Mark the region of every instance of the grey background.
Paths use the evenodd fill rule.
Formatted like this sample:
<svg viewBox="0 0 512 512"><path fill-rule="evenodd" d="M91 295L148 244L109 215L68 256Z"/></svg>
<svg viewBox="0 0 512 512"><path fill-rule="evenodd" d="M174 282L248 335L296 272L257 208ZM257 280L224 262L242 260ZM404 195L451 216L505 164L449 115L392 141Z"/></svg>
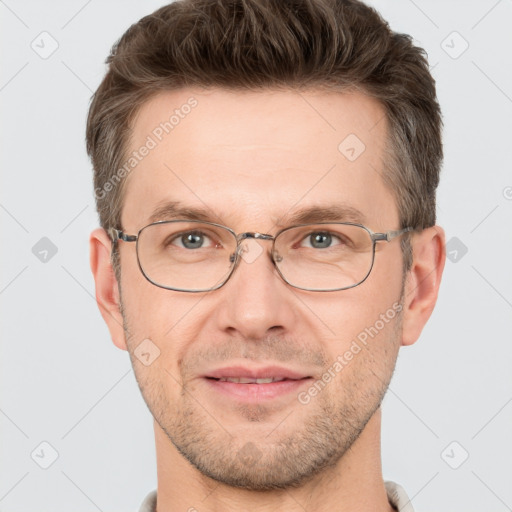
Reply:
<svg viewBox="0 0 512 512"><path fill-rule="evenodd" d="M127 353L115 348L95 304L93 280L88 265L88 234L96 225L90 166L84 150L85 117L90 97L104 75L104 60L113 42L134 22L163 4L159 1L117 1L81 0L44 2L0 0L1 69L0 100L2 110L0 216L2 231L0 309L2 321L0 419L0 511L136 511L143 497L156 486L156 467L151 416L138 391ZM438 222L446 229L449 255L437 307L418 344L402 350L397 369L383 407L383 476L404 486L417 511L512 511L512 314L512 150L511 0L453 1L374 0L374 4L395 30L410 33L428 52L444 114L446 155L438 199ZM46 56L56 43L56 52Z"/></svg>

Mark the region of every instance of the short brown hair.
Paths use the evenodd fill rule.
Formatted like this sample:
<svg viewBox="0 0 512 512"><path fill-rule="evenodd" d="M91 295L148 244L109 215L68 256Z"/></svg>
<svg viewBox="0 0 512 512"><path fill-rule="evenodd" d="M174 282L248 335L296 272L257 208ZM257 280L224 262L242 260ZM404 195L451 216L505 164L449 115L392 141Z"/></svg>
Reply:
<svg viewBox="0 0 512 512"><path fill-rule="evenodd" d="M86 133L87 151L93 163L97 207L102 228L120 227L124 180L112 188L112 181L126 157L134 118L143 103L161 91L195 86L253 90L274 89L313 89L342 90L356 89L378 100L385 109L389 127L386 166L381 175L396 199L402 227L410 226L420 229L434 225L436 218L435 192L438 185L442 154L440 109L436 97L435 86L424 51L413 44L410 36L393 32L375 10L356 0L179 0L161 8L132 25L113 47L107 59L108 71L93 97L88 116ZM404 236L405 266L410 267L410 249Z"/></svg>

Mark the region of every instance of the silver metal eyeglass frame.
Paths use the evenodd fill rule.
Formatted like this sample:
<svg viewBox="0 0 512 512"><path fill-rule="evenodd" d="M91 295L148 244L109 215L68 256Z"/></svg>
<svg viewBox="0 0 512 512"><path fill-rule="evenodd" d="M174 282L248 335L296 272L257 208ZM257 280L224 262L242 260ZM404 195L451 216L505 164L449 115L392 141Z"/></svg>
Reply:
<svg viewBox="0 0 512 512"><path fill-rule="evenodd" d="M295 288L307 291L322 292L340 291L356 287L363 283L369 276L374 265L376 243L380 241L389 242L407 232L414 231L412 227L384 232L374 232L369 228L361 224L348 222L324 222L300 224L287 227L280 230L274 235L256 232L246 232L237 234L229 227L216 223L198 220L180 219L153 222L145 226L138 231L137 235L129 235L116 228L109 228L107 231L114 245L119 241L130 242L136 242L136 250L138 266L142 274L151 284L164 289L193 293L212 291L221 288L232 276L241 259L242 248L241 243L244 239L272 240L272 247L270 254L271 260L279 275L285 283ZM236 252L229 257L233 267L221 283L212 288L196 290L188 290L164 286L152 280L145 272L140 262L138 247L138 242L141 232L153 225L169 224L178 222L184 222L210 225L225 229L233 235L237 242ZM372 255L370 268L365 276L358 282L349 286L333 289L313 289L300 287L291 283L284 277L276 263L280 261L279 256L275 249L275 242L281 233L298 227L324 225L347 225L359 227L367 231L372 241Z"/></svg>

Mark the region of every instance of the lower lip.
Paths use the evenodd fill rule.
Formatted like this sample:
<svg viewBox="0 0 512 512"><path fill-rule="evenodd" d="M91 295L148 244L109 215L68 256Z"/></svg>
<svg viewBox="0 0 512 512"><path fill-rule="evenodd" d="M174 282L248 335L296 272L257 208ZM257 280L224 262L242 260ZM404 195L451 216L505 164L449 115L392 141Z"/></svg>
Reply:
<svg viewBox="0 0 512 512"><path fill-rule="evenodd" d="M256 402L268 400L289 394L293 392L297 393L300 388L310 383L311 378L307 378L295 380L286 380L260 384L255 383L251 384L247 384L237 383L206 378L206 382L217 392L247 401Z"/></svg>

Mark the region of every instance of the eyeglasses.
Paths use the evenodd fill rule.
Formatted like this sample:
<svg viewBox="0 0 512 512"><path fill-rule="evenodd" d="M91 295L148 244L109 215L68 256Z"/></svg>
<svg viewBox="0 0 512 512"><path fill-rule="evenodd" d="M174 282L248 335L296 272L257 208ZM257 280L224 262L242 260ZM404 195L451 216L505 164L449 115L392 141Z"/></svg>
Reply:
<svg viewBox="0 0 512 512"><path fill-rule="evenodd" d="M376 243L380 241L388 242L414 228L409 228L377 234L363 225L352 223L321 223L297 225L280 230L275 236L254 232L237 234L231 229L220 224L191 220L171 220L155 222L144 227L134 236L112 227L108 231L113 241L136 242L136 250L139 268L147 280L158 287L176 291L191 292L203 292L217 289L224 285L231 276L241 259L245 259L243 241L247 239L272 240L271 259L279 275L289 285L302 290L323 292L344 290L361 284L369 275L374 264Z"/></svg>

